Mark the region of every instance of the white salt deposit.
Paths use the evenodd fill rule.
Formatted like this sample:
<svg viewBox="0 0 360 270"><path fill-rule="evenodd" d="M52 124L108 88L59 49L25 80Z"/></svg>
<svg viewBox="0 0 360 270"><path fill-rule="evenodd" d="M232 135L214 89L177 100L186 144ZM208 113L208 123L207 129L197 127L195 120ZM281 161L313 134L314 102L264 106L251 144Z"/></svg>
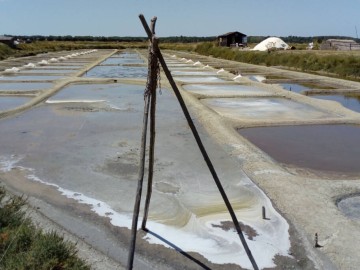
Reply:
<svg viewBox="0 0 360 270"><path fill-rule="evenodd" d="M29 63L23 66L25 68L35 68L36 66L36 65L32 63Z"/></svg>
<svg viewBox="0 0 360 270"><path fill-rule="evenodd" d="M242 78L242 75L238 74L240 75L237 75L237 76L232 79L235 80Z"/></svg>
<svg viewBox="0 0 360 270"><path fill-rule="evenodd" d="M160 234L173 244L177 246L186 252L196 252L202 255L211 262L219 264L237 264L244 268L252 268L251 264L242 246L238 236L235 230L230 228L229 230L221 228L223 222L230 222L229 215L225 213L217 213L212 215L198 216L192 214L186 225L182 227L177 227L163 224L149 220L147 226L152 232ZM287 256L290 245L288 232L289 226L287 222L275 211L270 201L261 190L259 190L250 180L240 181L237 185L255 189L256 193L256 198L259 202L266 207L269 220L264 220L259 217L259 211L258 207L245 207L245 210L240 209L235 212L242 222L252 227L257 232L247 242L260 269L275 267L273 260L276 255ZM68 190L57 185L41 179L37 176L35 170L16 165L23 157L12 156L8 158L0 155L0 170L4 172L9 172L15 168L22 170L26 173L28 179L54 188L59 191L62 195L74 200L81 204L88 205L94 213L102 217L108 218L113 226L124 227L130 229L132 221L131 213L117 213L111 206L104 202L87 196L79 192ZM167 244L150 234L146 234L143 238L151 244L158 244L169 247ZM249 204L253 206L256 202L256 200ZM141 225L141 217L138 224Z"/></svg>
<svg viewBox="0 0 360 270"><path fill-rule="evenodd" d="M253 48L253 50L262 51L266 51L272 49L282 49L284 50L289 49L289 45L285 43L282 39L275 37L270 37L261 42Z"/></svg>
<svg viewBox="0 0 360 270"><path fill-rule="evenodd" d="M217 71L217 75L218 74L222 72L226 72L225 71L222 67L221 69Z"/></svg>
<svg viewBox="0 0 360 270"><path fill-rule="evenodd" d="M20 71L20 69L16 67L11 67L13 68L6 69L5 68L4 73L16 73Z"/></svg>
<svg viewBox="0 0 360 270"><path fill-rule="evenodd" d="M255 75L251 77L253 78L253 79L259 82L263 82L262 81L266 80L266 77L259 75Z"/></svg>
<svg viewBox="0 0 360 270"><path fill-rule="evenodd" d="M194 63L193 60L190 59L185 62L187 63Z"/></svg>
<svg viewBox="0 0 360 270"><path fill-rule="evenodd" d="M19 162L25 157L21 156L11 155L10 158L8 158L4 156L0 156L0 170L4 172L8 172L12 170L18 162Z"/></svg>
<svg viewBox="0 0 360 270"><path fill-rule="evenodd" d="M49 62L45 60L43 60L39 62L38 61L38 65L45 65L49 64Z"/></svg>
<svg viewBox="0 0 360 270"><path fill-rule="evenodd" d="M62 56L58 58L59 61L63 61L67 59L68 58Z"/></svg>
<svg viewBox="0 0 360 270"><path fill-rule="evenodd" d="M196 62L192 65L197 66L201 66L203 64L199 61Z"/></svg>
<svg viewBox="0 0 360 270"><path fill-rule="evenodd" d="M59 61L59 60L55 58L51 58L48 62L50 63L54 63Z"/></svg>

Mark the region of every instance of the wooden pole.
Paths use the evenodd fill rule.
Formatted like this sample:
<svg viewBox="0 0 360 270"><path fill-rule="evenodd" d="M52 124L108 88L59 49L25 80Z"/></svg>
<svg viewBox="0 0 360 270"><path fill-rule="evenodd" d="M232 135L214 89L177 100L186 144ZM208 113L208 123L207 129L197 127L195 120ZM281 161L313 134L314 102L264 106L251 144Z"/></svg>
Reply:
<svg viewBox="0 0 360 270"><path fill-rule="evenodd" d="M216 172L208 155L205 149L198 133L179 90L178 89L176 84L172 77L170 72L160 51L157 45L158 44L154 44L154 48L160 63L161 63L164 72L171 85L186 118L189 126L193 134L201 152L206 163L210 171L222 197L232 219L236 230L242 243L246 253L248 257L251 262L254 269L257 270L259 269L253 256L247 244L234 211L218 177ZM140 13L139 17L150 40L152 40L151 30L149 28L143 15Z"/></svg>
<svg viewBox="0 0 360 270"><path fill-rule="evenodd" d="M159 65L158 60L155 53L154 48L157 44L157 40L154 35L155 35L155 30L156 16L151 21L152 45L149 52L150 58L149 60L150 62L149 66L151 66L150 78L148 78L149 82L149 88L151 92L150 118L150 135L149 158L148 173L148 177L147 196L146 194L144 213L142 224L142 229L146 229L146 226L148 215L152 191L154 160L155 137L156 133L155 131L156 105L156 96L157 82L159 71Z"/></svg>
<svg viewBox="0 0 360 270"><path fill-rule="evenodd" d="M133 268L133 264L136 242L137 228L140 206L142 190L143 181L144 175L146 144L147 126L149 109L150 99L150 94L145 99L142 135L141 141L140 160L139 173L138 178L138 182L136 196L134 207L132 223L130 245L128 257L127 269L130 270Z"/></svg>
<svg viewBox="0 0 360 270"><path fill-rule="evenodd" d="M133 268L133 264L135 251L138 220L140 209L142 190L144 176L145 166L146 140L148 116L149 114L149 105L151 101L152 107L152 114L155 118L155 108L156 98L153 98L152 95L156 90L157 77L156 68L154 71L154 60L157 64L157 59L155 54L153 52L153 47L156 42L150 42L149 53L148 76L146 88L145 93L145 102L144 109L143 126L141 143L140 160L138 183L135 202L133 214L132 224L130 245L128 257L127 270L131 270ZM156 17L152 21L152 27L154 32L155 27ZM152 121L153 128L154 129L156 124ZM152 140L154 144L154 134ZM153 145L151 148L154 149ZM152 162L153 164L153 157Z"/></svg>

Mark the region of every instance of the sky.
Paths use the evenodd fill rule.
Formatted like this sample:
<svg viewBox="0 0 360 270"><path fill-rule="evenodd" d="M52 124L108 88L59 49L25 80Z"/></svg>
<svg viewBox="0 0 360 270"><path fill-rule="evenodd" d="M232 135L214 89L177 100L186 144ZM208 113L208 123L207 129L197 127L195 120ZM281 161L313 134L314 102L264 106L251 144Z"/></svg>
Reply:
<svg viewBox="0 0 360 270"><path fill-rule="evenodd" d="M146 36L138 16L143 13L148 22L154 16L158 17L156 28L156 33L158 37L175 36L215 36L234 31L238 31L250 36L313 36L330 35L356 37L356 28L360 37L360 0L217 0L59 0L0 0L0 34L25 35L120 36Z"/></svg>

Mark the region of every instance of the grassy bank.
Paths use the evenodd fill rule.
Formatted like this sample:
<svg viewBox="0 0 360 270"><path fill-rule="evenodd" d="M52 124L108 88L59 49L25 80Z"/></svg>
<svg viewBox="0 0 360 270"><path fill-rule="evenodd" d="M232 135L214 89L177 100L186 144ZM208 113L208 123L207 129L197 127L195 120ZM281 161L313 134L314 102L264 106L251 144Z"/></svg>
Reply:
<svg viewBox="0 0 360 270"><path fill-rule="evenodd" d="M21 44L18 45L17 49L12 49L4 44L0 44L0 60L5 59L11 56L16 57L20 57L24 56L35 55L41 53L60 51L66 50L68 51L72 50L87 49L114 49L137 48L147 48L147 42L104 42L96 41L92 42L86 41L37 41L37 42Z"/></svg>
<svg viewBox="0 0 360 270"><path fill-rule="evenodd" d="M9 57L14 55L16 52L16 51L12 49L8 46L4 44L0 43L0 60L5 59Z"/></svg>
<svg viewBox="0 0 360 270"><path fill-rule="evenodd" d="M197 45L194 51L200 54L230 60L259 65L274 66L280 66L307 72L316 72L333 74L342 78L353 79L360 79L360 52L315 51L273 51L269 53L267 52L249 51L232 49L221 47L217 47L214 43L208 42Z"/></svg>
<svg viewBox="0 0 360 270"><path fill-rule="evenodd" d="M76 250L74 245L66 241L60 236L53 232L47 233L46 234L32 224L30 219L25 216L23 209L25 202L22 198L9 196L6 193L4 189L0 187L0 269L18 270L33 269L42 270L54 269L52 270L73 269L85 270L90 268L86 263L76 257Z"/></svg>

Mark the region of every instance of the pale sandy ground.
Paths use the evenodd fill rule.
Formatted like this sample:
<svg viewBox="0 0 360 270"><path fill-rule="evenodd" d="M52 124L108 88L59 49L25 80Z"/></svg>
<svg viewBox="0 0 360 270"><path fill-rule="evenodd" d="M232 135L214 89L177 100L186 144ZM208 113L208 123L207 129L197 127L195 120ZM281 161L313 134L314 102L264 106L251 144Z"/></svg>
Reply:
<svg viewBox="0 0 360 270"><path fill-rule="evenodd" d="M196 96L184 91L182 93L192 112L207 130L224 148L232 156L236 157L239 161L239 165L245 172L267 195L278 209L292 225L296 235L301 238L302 244L306 250L304 254L311 259L318 269L357 269L360 264L360 258L357 248L360 244L359 222L350 220L340 213L335 203L338 198L353 193L360 193L360 181L359 176L350 177L330 175L287 167L277 163L242 137L235 131L234 127L264 126L282 123L287 124L322 123L360 123L359 114L350 111L333 102L315 100L301 95L282 90L278 87L254 82L242 77L238 83L256 86L264 89L279 96L285 97L325 110L334 115L341 115L341 117L331 117L324 119L311 118L303 120L284 120L265 119L261 121L250 121L246 119L239 119L235 120L219 115L199 101ZM123 269L118 264L67 232L36 211L31 211L31 215L40 226L49 229L55 229L71 240L78 242L80 255L87 259L94 269ZM87 81L92 82L96 79L72 78L60 80L51 91L42 93L30 102L15 110L0 114L0 117L7 117L26 110L46 99L68 84L75 81ZM340 80L276 69L259 68L260 71L277 73L298 78L309 78L318 79L348 88L360 89L359 83ZM39 193L37 184L26 185L21 179L21 172L12 172L7 180L14 192L25 189L33 189L34 194ZM68 203L49 187L45 188L49 190L40 192L50 197L60 205ZM41 201L33 198L29 202L35 207L47 208ZM319 234L319 243L324 246L319 249L313 248L315 232ZM82 70L77 75L81 74L113 53L111 52ZM250 65L243 65L249 68L257 69L258 67ZM221 75L226 77L233 75L225 73ZM215 58L210 61L217 62ZM188 55L188 59L194 56Z"/></svg>

